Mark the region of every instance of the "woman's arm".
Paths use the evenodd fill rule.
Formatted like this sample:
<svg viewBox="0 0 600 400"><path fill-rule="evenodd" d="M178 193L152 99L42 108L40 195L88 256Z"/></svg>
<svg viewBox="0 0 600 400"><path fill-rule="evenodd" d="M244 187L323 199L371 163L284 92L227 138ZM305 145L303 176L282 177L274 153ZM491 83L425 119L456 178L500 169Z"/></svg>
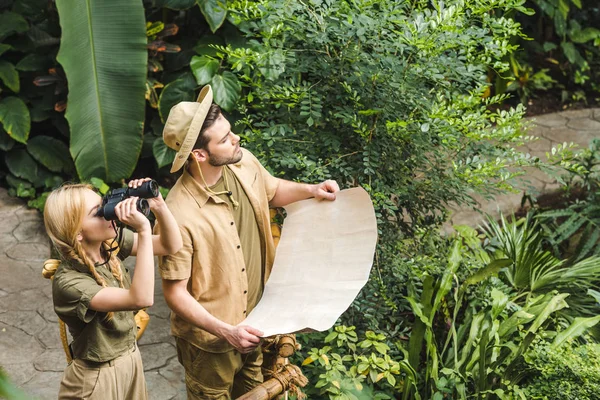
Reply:
<svg viewBox="0 0 600 400"><path fill-rule="evenodd" d="M133 197L121 202L115 207L116 214L120 221L134 228L137 232L137 255L133 280L129 289L110 287L102 288L90 301L90 309L102 312L133 310L151 306L154 298L154 262L152 246L152 234L150 224L147 218L137 211L136 204L137 198Z"/></svg>
<svg viewBox="0 0 600 400"><path fill-rule="evenodd" d="M166 204L160 192L158 197L147 199L151 209L157 220L157 227L158 234L152 236L152 242L154 255L164 255L173 254L180 250L182 246L182 241L181 234L176 221ZM150 178L146 178L129 181L128 187L137 188L145 182L150 180ZM132 250L131 255L136 256L138 251L137 235L134 235Z"/></svg>

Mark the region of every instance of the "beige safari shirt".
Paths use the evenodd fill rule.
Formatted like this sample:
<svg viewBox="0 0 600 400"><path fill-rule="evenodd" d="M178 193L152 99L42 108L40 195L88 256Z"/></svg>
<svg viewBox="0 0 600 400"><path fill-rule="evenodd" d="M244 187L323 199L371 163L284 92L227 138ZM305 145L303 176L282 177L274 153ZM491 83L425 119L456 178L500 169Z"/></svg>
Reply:
<svg viewBox="0 0 600 400"><path fill-rule="evenodd" d="M159 257L159 267L162 278L169 280L181 280L189 278L187 289L194 298L212 315L220 320L235 326L246 318L248 302L248 280L240 240L230 206L220 198L209 193L185 170L182 175L170 191L166 201L180 228L183 240L183 248L174 255ZM242 148L243 156L241 162L228 166L238 179L247 195L253 209L260 234L261 246L265 268L264 283L268 279L273 263L275 253L270 226L269 202L275 195L279 182L276 178L269 174L252 153ZM192 325L173 312L171 318L171 334L183 339L205 351L218 353L231 350L229 343L198 327Z"/></svg>

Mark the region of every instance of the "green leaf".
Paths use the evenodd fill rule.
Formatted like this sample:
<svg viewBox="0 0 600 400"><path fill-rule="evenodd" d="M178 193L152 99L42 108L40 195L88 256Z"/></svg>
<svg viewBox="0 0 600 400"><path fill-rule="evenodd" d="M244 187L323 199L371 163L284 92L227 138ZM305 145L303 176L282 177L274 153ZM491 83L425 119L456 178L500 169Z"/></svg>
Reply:
<svg viewBox="0 0 600 400"><path fill-rule="evenodd" d="M209 25L212 32L214 33L222 25L225 20L227 13L227 9L225 0L197 0L197 3L201 11Z"/></svg>
<svg viewBox="0 0 600 400"><path fill-rule="evenodd" d="M578 50L575 47L573 43L569 42L562 42L561 46L565 55L572 64L580 65L581 67L585 61Z"/></svg>
<svg viewBox="0 0 600 400"><path fill-rule="evenodd" d="M0 79L4 84L6 86L11 90L16 93L20 91L19 77L18 73L13 64L3 60L0 60Z"/></svg>
<svg viewBox="0 0 600 400"><path fill-rule="evenodd" d="M204 85L210 82L217 71L219 67L219 61L205 56L195 56L191 58L190 67L196 79L197 85Z"/></svg>
<svg viewBox="0 0 600 400"><path fill-rule="evenodd" d="M39 162L51 171L56 172L67 172L71 170L73 165L68 147L65 143L57 139L47 136L36 136L28 140L27 147L28 152Z"/></svg>
<svg viewBox="0 0 600 400"><path fill-rule="evenodd" d="M90 179L90 181L91 185L95 187L102 195L105 195L110 189L110 188L103 180L99 178L94 177Z"/></svg>
<svg viewBox="0 0 600 400"><path fill-rule="evenodd" d="M14 146L15 142L1 126L0 127L0 150L7 151L11 150Z"/></svg>
<svg viewBox="0 0 600 400"><path fill-rule="evenodd" d="M29 26L26 20L19 14L12 12L8 11L0 14L0 39L2 39L9 35L13 33L22 33L28 30Z"/></svg>
<svg viewBox="0 0 600 400"><path fill-rule="evenodd" d="M37 54L29 54L18 62L15 69L22 71L41 71L45 69L48 64L48 58L45 56Z"/></svg>
<svg viewBox="0 0 600 400"><path fill-rule="evenodd" d="M38 177L38 163L29 155L25 149L19 149L17 150L13 150L7 153L5 158L6 164L10 172L15 176L19 178L22 178L32 183L37 181Z"/></svg>
<svg viewBox="0 0 600 400"><path fill-rule="evenodd" d="M83 180L95 176L110 182L114 182L129 176L135 167L142 145L142 135L145 116L145 89L147 70L147 43L143 3L136 0L70 1L56 0L62 31L61 45L57 58L65 70L69 86L68 103L66 115L71 131L70 151L79 175Z"/></svg>
<svg viewBox="0 0 600 400"><path fill-rule="evenodd" d="M567 339L574 339L580 336L586 332L590 328L596 325L600 320L600 315L595 317L583 318L575 318L569 327L563 331L557 334L552 344L553 349L562 345Z"/></svg>
<svg viewBox="0 0 600 400"><path fill-rule="evenodd" d="M600 37L600 30L592 27L588 27L581 30L572 30L569 35L572 41L578 43L585 43Z"/></svg>
<svg viewBox="0 0 600 400"><path fill-rule="evenodd" d="M194 87L191 87L189 83L186 79L177 79L167 85L163 88L159 98L159 103L158 105L160 118L163 123L165 122L172 107L178 103L184 101L194 101Z"/></svg>
<svg viewBox="0 0 600 400"><path fill-rule="evenodd" d="M212 80L211 83L214 94L214 102L226 111L232 111L235 107L241 95L241 86L236 76L232 72L226 71L221 75L215 75Z"/></svg>
<svg viewBox="0 0 600 400"><path fill-rule="evenodd" d="M0 55L1 55L5 52L11 49L13 47L9 46L11 45L5 44L0 43Z"/></svg>
<svg viewBox="0 0 600 400"><path fill-rule="evenodd" d="M30 132L30 126L31 124L29 111L25 103L18 97L11 96L0 100L0 121L3 125L4 130L15 140L22 143L26 143Z"/></svg>
<svg viewBox="0 0 600 400"><path fill-rule="evenodd" d="M580 9L582 8L582 5L581 0L571 0L571 1L574 5Z"/></svg>
<svg viewBox="0 0 600 400"><path fill-rule="evenodd" d="M166 145L161 136L155 140L152 147L154 158L156 159L158 167L159 168L169 165L173 162L176 154L175 150L172 149L167 146Z"/></svg>

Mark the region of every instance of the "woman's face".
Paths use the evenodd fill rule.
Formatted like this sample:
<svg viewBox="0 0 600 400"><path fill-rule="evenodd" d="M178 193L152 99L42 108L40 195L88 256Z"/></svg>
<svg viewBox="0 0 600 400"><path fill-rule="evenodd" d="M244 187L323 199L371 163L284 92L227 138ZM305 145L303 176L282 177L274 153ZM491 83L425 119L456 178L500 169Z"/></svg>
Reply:
<svg viewBox="0 0 600 400"><path fill-rule="evenodd" d="M85 206L81 234L82 239L84 242L91 243L101 242L115 237L115 232L112 221L108 221L101 217L96 216L97 210L101 205L102 199L98 194L91 190L87 189L84 195L84 202Z"/></svg>

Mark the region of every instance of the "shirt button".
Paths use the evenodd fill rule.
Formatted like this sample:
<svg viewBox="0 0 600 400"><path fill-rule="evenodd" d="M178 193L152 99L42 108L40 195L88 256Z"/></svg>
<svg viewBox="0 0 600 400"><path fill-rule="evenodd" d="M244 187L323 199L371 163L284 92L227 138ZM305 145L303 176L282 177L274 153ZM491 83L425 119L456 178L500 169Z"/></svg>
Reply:
<svg viewBox="0 0 600 400"><path fill-rule="evenodd" d="M240 249L241 246L239 245L237 245L237 249Z"/></svg>
<svg viewBox="0 0 600 400"><path fill-rule="evenodd" d="M247 294L247 290L243 290L245 291L242 293Z"/></svg>
<svg viewBox="0 0 600 400"><path fill-rule="evenodd" d="M231 222L230 225L234 225L234 222Z"/></svg>
<svg viewBox="0 0 600 400"><path fill-rule="evenodd" d="M246 314L246 310L245 311L244 309L243 314Z"/></svg>
<svg viewBox="0 0 600 400"><path fill-rule="evenodd" d="M242 271L243 273L245 270L245 268L243 268Z"/></svg>

